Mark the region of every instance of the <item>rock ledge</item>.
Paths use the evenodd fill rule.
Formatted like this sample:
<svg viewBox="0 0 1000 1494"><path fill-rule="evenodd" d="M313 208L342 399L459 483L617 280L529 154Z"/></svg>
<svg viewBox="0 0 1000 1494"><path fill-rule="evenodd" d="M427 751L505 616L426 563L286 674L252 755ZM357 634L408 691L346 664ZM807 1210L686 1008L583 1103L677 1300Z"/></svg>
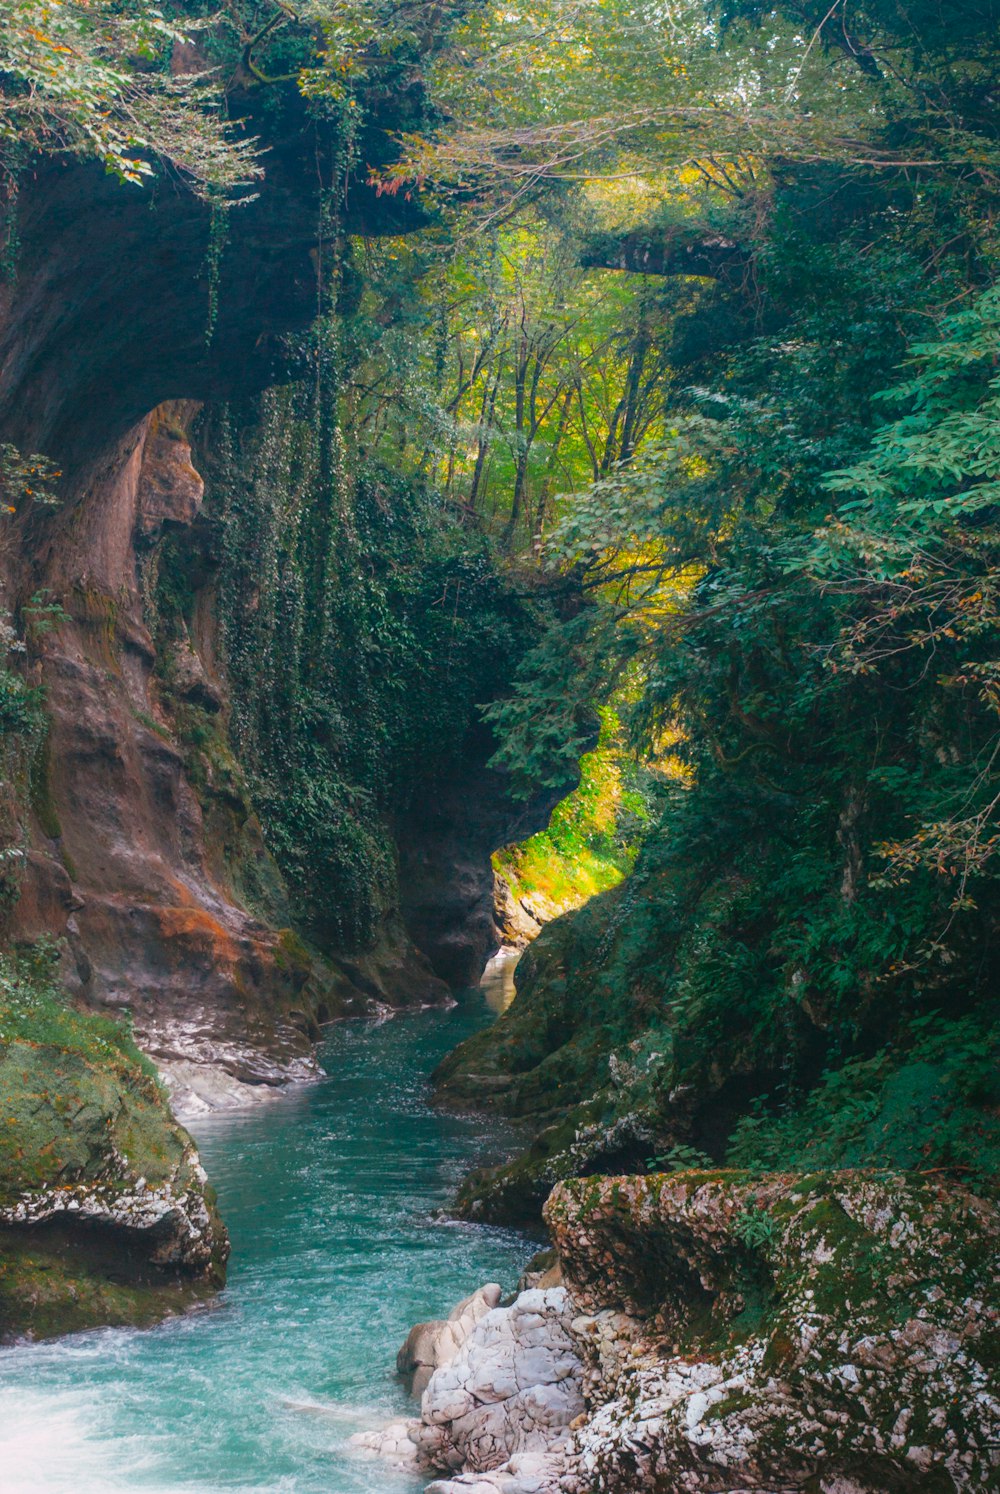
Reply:
<svg viewBox="0 0 1000 1494"><path fill-rule="evenodd" d="M877 1494L906 1489L984 1491L995 1488L1000 1466L1000 1398L995 1349L1000 1321L997 1246L1000 1222L995 1204L931 1176L843 1171L807 1176L722 1172L584 1179L558 1185L545 1208L567 1287L530 1291L480 1317L448 1363L438 1363L424 1391L420 1419L356 1441L417 1468L442 1474L427 1494L790 1494Z"/></svg>

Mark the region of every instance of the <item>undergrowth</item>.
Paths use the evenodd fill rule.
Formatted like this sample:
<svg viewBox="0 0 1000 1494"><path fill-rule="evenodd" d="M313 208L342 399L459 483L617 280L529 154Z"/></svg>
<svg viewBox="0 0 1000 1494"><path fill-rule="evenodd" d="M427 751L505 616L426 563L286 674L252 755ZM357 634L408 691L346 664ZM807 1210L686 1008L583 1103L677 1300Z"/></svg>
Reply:
<svg viewBox="0 0 1000 1494"><path fill-rule="evenodd" d="M826 1072L812 1092L780 1113L770 1112L767 1097L761 1097L734 1130L726 1162L737 1167L806 1170L851 1166L940 1170L964 1174L968 1182L994 1183L1000 1169L1000 1028L995 1010L951 1019L936 1011L910 1023L911 1046L904 1050L886 1047L873 1056L857 1058Z"/></svg>
<svg viewBox="0 0 1000 1494"><path fill-rule="evenodd" d="M25 945L0 953L0 1047L18 1041L76 1053L92 1063L133 1066L158 1084L160 1080L155 1066L139 1049L132 1038L129 1020L79 1010L70 1005L58 979L59 945L52 939L43 939L31 945Z"/></svg>
<svg viewBox="0 0 1000 1494"><path fill-rule="evenodd" d="M618 715L611 706L600 710L600 734L596 748L581 759L579 787L554 808L547 828L520 844L506 847L493 856L494 869L508 882L515 896L551 916L577 908L590 898L619 884L632 870L645 831L651 821L651 807L655 794L655 778L624 751Z"/></svg>

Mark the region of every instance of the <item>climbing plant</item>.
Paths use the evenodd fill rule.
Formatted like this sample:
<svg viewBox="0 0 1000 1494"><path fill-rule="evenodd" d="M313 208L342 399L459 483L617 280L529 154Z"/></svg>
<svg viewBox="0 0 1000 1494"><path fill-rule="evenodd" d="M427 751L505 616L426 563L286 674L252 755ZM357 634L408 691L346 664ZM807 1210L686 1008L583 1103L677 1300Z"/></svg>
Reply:
<svg viewBox="0 0 1000 1494"><path fill-rule="evenodd" d="M500 576L484 545L471 544L444 514L432 491L369 460L358 467L341 424L332 369L326 366L320 380L271 391L254 404L229 408L214 417L201 434L210 505L223 527L219 618L233 698L229 732L270 846L289 883L301 916L316 938L341 948L363 946L373 939L380 920L397 906L392 820L460 767L478 723L478 705L502 689L532 627L526 608ZM328 344L321 355L329 364L336 352Z"/></svg>

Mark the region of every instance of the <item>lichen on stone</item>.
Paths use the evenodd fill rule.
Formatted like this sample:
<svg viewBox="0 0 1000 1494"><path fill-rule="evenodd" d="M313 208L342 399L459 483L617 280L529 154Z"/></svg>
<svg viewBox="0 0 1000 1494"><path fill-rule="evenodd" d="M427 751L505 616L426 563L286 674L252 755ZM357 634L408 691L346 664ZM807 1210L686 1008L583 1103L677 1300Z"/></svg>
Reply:
<svg viewBox="0 0 1000 1494"><path fill-rule="evenodd" d="M589 1360L586 1391L592 1414L574 1442L575 1492L675 1491L841 1487L864 1492L915 1487L980 1490L994 1487L1000 1424L1000 1390L992 1347L1000 1318L996 1246L1000 1224L994 1204L932 1176L841 1171L803 1177L795 1174L698 1173L568 1182L555 1189L546 1211L568 1284L582 1311L573 1328Z"/></svg>

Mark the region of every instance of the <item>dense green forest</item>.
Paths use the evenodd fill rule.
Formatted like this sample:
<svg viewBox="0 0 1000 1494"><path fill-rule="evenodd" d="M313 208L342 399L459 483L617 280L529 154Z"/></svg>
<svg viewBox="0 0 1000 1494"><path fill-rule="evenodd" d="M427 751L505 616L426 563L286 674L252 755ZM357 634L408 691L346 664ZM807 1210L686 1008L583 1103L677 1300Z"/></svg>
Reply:
<svg viewBox="0 0 1000 1494"><path fill-rule="evenodd" d="M388 1000L416 976L439 1001L495 948L490 861L513 899L545 926L522 958L513 1005L446 1056L434 1075L442 1106L494 1107L523 1122L514 1159L468 1175L455 1207L473 1221L538 1226L544 1204L565 1264L574 1258L573 1207L600 1215L606 1201L574 1179L738 1175L735 1295L749 1324L791 1224L775 1176L907 1170L910 1188L960 1192L968 1234L995 1192L1000 1143L1000 0L222 0L0 0L0 584L0 1070L17 1043L72 1054L87 1072L109 1057L147 1125L150 1146L193 1198L201 1184L146 1060L197 974L198 1013L223 1011L226 1042L307 1052L324 1020ZM93 855L82 783L100 755L111 833ZM26 1163L19 1131L0 1133L0 1232ZM195 1268L219 1273L225 1252L211 1198ZM62 777L58 756L77 708L89 734ZM891 1481L897 1488L996 1488L982 1461L966 1483ZM608 1256L635 1243L616 1194ZM135 1033L89 1007L137 1008ZM645 1265L619 1304L644 1312ZM127 579L105 583L128 526ZM124 263L137 243L146 279Z"/></svg>
<svg viewBox="0 0 1000 1494"><path fill-rule="evenodd" d="M221 411L203 437L212 499L224 517L223 630L235 700L228 734L305 926L324 942L363 946L390 902L394 867L382 825L407 792L407 765L446 756L470 710L487 701L500 765L523 795L568 784L606 721L586 808L558 812L546 843L508 857L507 871L546 878L569 905L632 874L572 924L573 988L544 1021L527 997L491 1044L517 1072L515 1105L539 1112L573 1099L606 1124L627 1117L658 1146L721 1153L763 1163L805 1149L833 1111L832 1156L895 1146L879 1097L928 1128L919 1145L901 1118L912 1160L990 1170L998 832L996 515L997 445L997 14L989 1L813 5L601 3L504 8L414 4L167 6L39 4L8 4L2 127L8 273L16 284L20 182L40 152L98 158L127 191L155 191L177 174L212 204L203 271L206 342L211 343L231 224L266 181L267 157L227 105L235 88L268 97L294 81L318 130L336 128L337 168L320 204L316 321L287 347L287 390L266 395L252 418ZM345 184L361 173L380 195L413 201L421 221L407 235L358 236L345 225ZM418 97L387 165L365 157L387 96L404 88ZM12 660L4 681L4 737L32 736L41 706ZM45 473L45 459L5 448L4 484L13 506ZM667 1095L696 1091L695 1114L675 1115ZM242 616L251 572L269 591Z"/></svg>
<svg viewBox="0 0 1000 1494"><path fill-rule="evenodd" d="M996 318L993 154L995 38L986 8L888 5L812 17L807 6L779 16L753 6L688 16L698 42L650 81L654 18L619 20L605 61L617 106L601 149L573 122L573 167L533 160L539 175L588 176L585 186L559 184L559 211L579 223L581 197L631 214L623 225L577 235L579 261L663 266L671 279L625 272L634 325L618 420L631 432L630 394L645 415L591 484L562 500L543 544L544 564L577 583L589 604L548 630L524 667L514 700L495 707L505 761L528 781L579 751L580 704L616 697L633 748L650 759L666 739L688 770L671 784L630 884L540 943L520 981L525 994L498 1032L445 1070L500 1068L516 1110L561 1116L523 1172L500 1178L491 1207L523 1207L563 1171L641 1163L644 1149L678 1165L721 1158L757 1166L857 1163L943 1167L990 1179L996 1159L996 700L993 681ZM504 148L536 150L515 133L446 147L449 160L473 146L501 177ZM662 103L635 122L623 78ZM714 254L712 275L677 277L689 253ZM626 69L616 51L630 37L642 48L643 66ZM589 1145L580 1147L580 1120L594 1122Z"/></svg>
<svg viewBox="0 0 1000 1494"><path fill-rule="evenodd" d="M224 624L237 706L229 730L283 868L324 865L345 888L332 922L347 941L368 938L391 869L376 810L405 793L406 759L446 755L455 730L432 684L444 653L455 713L494 697L519 652L512 606L535 634L511 695L489 708L501 763L524 793L569 782L601 711L614 713L616 752L632 784L620 835L602 803L621 875L640 833L647 843L625 899L650 936L630 953L606 1028L609 1045L665 1025L693 1067L726 1028L733 1074L769 1076L754 1103L787 1106L835 1062L882 1065L886 1050L970 1041L996 983L997 716L996 649L996 128L997 16L990 4L721 4L605 4L574 7L234 5L213 16L192 6L6 6L3 141L7 274L16 286L20 181L40 151L96 157L133 192L179 174L212 203L205 257L205 340L211 343L230 224L266 176L266 155L226 109L234 86L270 91L292 77L320 128L335 122L343 177L368 169L379 193L419 200L423 226L405 236L350 236L335 181L321 199L318 318L287 350L290 391L265 396L229 497L233 415L213 417L233 617ZM364 160L369 123L402 80L421 101L389 167ZM39 706L12 663L4 681L4 732L30 732ZM45 482L45 459L4 447L4 489L15 502ZM238 616L244 563L271 574L269 610ZM626 903L615 893L596 916L615 929ZM348 697L363 731L338 727Z"/></svg>

